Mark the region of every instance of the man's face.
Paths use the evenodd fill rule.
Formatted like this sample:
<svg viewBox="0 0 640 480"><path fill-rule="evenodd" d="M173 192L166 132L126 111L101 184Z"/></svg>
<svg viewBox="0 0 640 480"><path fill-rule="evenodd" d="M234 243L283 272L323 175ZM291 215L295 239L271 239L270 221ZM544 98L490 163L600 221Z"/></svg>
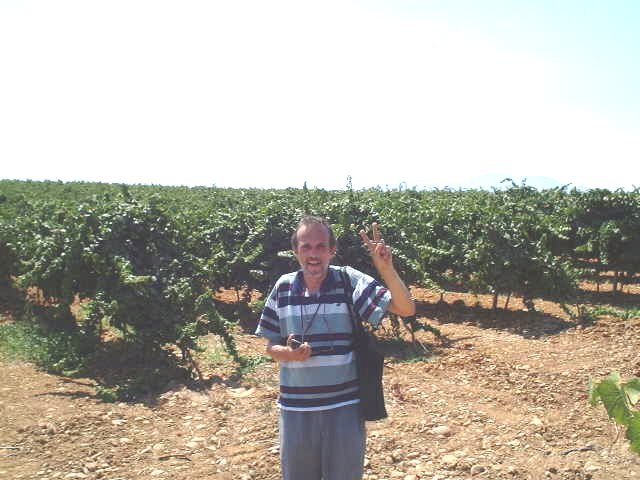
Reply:
<svg viewBox="0 0 640 480"><path fill-rule="evenodd" d="M294 251L296 257L302 268L304 276L308 278L317 278L322 279L326 276L331 258L335 255L335 247L330 247L330 239L328 230L323 224L314 224L301 226L297 232L297 250Z"/></svg>

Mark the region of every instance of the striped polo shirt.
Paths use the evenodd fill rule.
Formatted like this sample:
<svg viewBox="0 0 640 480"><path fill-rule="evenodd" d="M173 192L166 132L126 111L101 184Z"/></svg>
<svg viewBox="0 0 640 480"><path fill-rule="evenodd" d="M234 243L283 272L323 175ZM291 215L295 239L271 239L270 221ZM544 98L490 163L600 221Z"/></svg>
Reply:
<svg viewBox="0 0 640 480"><path fill-rule="evenodd" d="M359 402L357 373L352 346L352 329L340 267L329 266L328 273L317 294L309 295L304 283L302 271L286 274L279 279L269 295L255 334L262 336L275 343L285 345L289 335L293 334L296 340L309 343L312 349L311 357L303 361L280 361L280 395L278 401L280 408L287 410L302 411L325 410ZM376 326L381 322L391 298L390 292L372 277L350 267L345 267L352 286L352 305L362 319Z"/></svg>

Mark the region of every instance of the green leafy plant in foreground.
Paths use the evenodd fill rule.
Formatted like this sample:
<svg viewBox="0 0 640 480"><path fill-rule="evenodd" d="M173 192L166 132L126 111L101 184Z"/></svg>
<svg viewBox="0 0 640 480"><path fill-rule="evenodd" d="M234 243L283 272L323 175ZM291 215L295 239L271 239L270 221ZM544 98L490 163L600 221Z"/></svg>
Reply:
<svg viewBox="0 0 640 480"><path fill-rule="evenodd" d="M85 369L87 357L91 346L78 334L68 334L51 330L33 323L23 322L16 322L0 325L0 357L30 361L49 372L58 374L69 375L79 374Z"/></svg>
<svg viewBox="0 0 640 480"><path fill-rule="evenodd" d="M620 425L626 427L626 432L625 436L630 442L630 449L636 453L640 454L640 412L636 407L640 398L640 378L633 378L626 382L622 382L619 373L613 372L603 380L597 383L590 381L590 392L589 399L592 406L603 404L610 418Z"/></svg>
<svg viewBox="0 0 640 480"><path fill-rule="evenodd" d="M211 347L203 347L199 348L200 356L205 362L206 366L227 366L234 369L236 374L243 376L253 372L258 367L263 364L274 361L268 356L259 354L257 355L244 355L238 354L235 358L227 351L229 350L219 345Z"/></svg>
<svg viewBox="0 0 640 480"><path fill-rule="evenodd" d="M239 358L239 370L242 375L247 374L252 372L259 366L265 363L272 362L272 360L270 357L263 355L259 355L249 356L241 355Z"/></svg>
<svg viewBox="0 0 640 480"><path fill-rule="evenodd" d="M96 392L96 396L106 403L113 403L117 401L121 398L121 395L119 387L112 388L106 387L102 385L96 385L95 390Z"/></svg>
<svg viewBox="0 0 640 480"><path fill-rule="evenodd" d="M593 316L609 315L619 319L625 320L629 320L635 318L640 318L640 309L636 308L630 307L617 308L606 305L598 305L588 309L588 313Z"/></svg>

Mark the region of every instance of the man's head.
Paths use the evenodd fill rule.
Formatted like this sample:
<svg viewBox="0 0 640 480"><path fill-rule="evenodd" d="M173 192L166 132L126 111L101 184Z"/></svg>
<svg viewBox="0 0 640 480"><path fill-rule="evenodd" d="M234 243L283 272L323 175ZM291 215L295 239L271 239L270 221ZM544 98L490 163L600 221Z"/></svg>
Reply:
<svg viewBox="0 0 640 480"><path fill-rule="evenodd" d="M319 225L323 226L326 230L329 236L329 247L335 249L336 247L336 238L334 233L330 225L327 220L321 217L314 216L310 215L306 215L302 217L297 226L291 237L291 245L294 252L298 249L298 231L303 227L308 227L314 225Z"/></svg>
<svg viewBox="0 0 640 480"><path fill-rule="evenodd" d="M296 257L302 268L305 277L310 278L324 278L327 272L329 264L336 251L336 238L330 226L326 220L318 217L310 216L305 216L300 221L296 230L291 237L291 245Z"/></svg>

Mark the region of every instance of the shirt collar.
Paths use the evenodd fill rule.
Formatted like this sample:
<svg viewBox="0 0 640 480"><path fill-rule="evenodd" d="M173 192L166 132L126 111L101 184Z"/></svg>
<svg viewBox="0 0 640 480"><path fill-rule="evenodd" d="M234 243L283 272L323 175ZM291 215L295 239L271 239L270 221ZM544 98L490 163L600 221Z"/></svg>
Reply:
<svg viewBox="0 0 640 480"><path fill-rule="evenodd" d="M336 288L337 283L336 274L336 270L329 265L327 275L320 286L319 293L324 293L328 291ZM296 274L292 286L292 293L296 295L304 295L305 287L303 275L303 271L299 270Z"/></svg>

